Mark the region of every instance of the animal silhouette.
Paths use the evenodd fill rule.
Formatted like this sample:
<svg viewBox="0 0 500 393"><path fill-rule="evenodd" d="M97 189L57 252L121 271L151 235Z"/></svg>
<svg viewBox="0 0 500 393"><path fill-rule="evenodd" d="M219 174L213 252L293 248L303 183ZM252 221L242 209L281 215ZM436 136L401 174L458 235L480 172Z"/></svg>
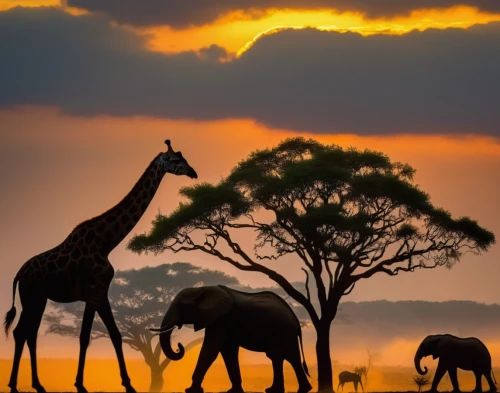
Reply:
<svg viewBox="0 0 500 393"><path fill-rule="evenodd" d="M225 363L232 386L229 393L243 393L238 356L239 347L242 347L250 351L263 352L271 359L274 375L272 386L266 389L266 393L284 393L283 363L286 359L293 367L299 383L298 393L308 393L312 388L306 376L307 368L302 348L302 364L301 360L302 336L300 323L290 306L280 296L268 291L249 293L234 290L222 285L182 289L174 299L165 315L160 329L150 329L160 332L160 344L165 355L172 360L180 360L184 354L184 348L179 343L179 352L174 352L170 344L170 337L175 326L180 327L184 324L194 324L195 331L205 328L205 336L196 367L192 377L192 385L186 389L186 393L203 393L202 383L206 373L220 352Z"/></svg>
<svg viewBox="0 0 500 393"><path fill-rule="evenodd" d="M457 375L457 368L473 371L476 379L476 384L474 392L482 392L482 387L481 380L484 375L490 387L489 392L496 392L496 382L492 370L491 356L486 346L478 339L474 337L462 338L447 334L441 334L437 335L428 335L421 343L416 352L414 360L416 370L419 374L424 375L428 372L427 367L422 370L420 366L420 360L424 357L432 355L434 359L439 358L438 364L430 390L432 392L437 392L438 385L445 373L448 372L453 388L454 392L460 392Z"/></svg>
<svg viewBox="0 0 500 393"><path fill-rule="evenodd" d="M117 356L122 383L127 392L135 392L127 372L122 349L122 338L114 319L107 295L109 286L114 275L114 270L107 256L125 237L132 229L147 209L165 174L185 175L191 178L197 178L196 172L189 165L180 152L174 152L167 139L168 150L157 155L131 190L122 201L103 214L79 224L61 244L30 259L20 268L13 281L13 300L12 307L5 316L4 326L6 335L16 316L15 300L16 286L19 285L19 295L22 306L20 318L13 332L15 343L14 359L9 384L11 392L17 392L17 384L19 365L25 342L27 342L31 360L32 386L38 393L46 392L38 379L36 352L37 334L48 299L63 303L82 301L86 303L82 321L80 337L80 349L76 381L74 385L79 393L87 392L83 384L84 364L94 318L96 311L108 330Z"/></svg>
<svg viewBox="0 0 500 393"><path fill-rule="evenodd" d="M339 373L339 384L337 389L338 391L341 386L343 392L343 387L345 383L349 382L353 382L355 390L357 393L358 385L359 383L364 393L363 383L362 385L361 377L359 374L347 371L343 371Z"/></svg>

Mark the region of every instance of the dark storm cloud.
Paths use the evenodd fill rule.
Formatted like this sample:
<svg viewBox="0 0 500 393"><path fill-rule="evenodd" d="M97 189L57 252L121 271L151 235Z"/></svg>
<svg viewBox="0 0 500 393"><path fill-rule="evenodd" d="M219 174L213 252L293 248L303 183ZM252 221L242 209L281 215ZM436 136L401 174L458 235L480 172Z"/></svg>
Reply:
<svg viewBox="0 0 500 393"><path fill-rule="evenodd" d="M120 116L142 115L178 119L211 120L229 118L252 118L267 126L315 133L344 132L362 134L467 132L500 136L500 23L475 26L467 30L455 29L414 32L401 36L377 35L365 37L352 33L341 34L314 30L287 30L262 38L239 59L222 63L213 60L226 55L217 45L201 51L167 55L146 51L144 39L127 30L110 26L104 18L91 15L75 17L53 9L14 9L0 14L0 109L22 104L58 105L65 113L89 116L104 114Z"/></svg>
<svg viewBox="0 0 500 393"><path fill-rule="evenodd" d="M232 11L239 11L248 17L254 17L265 11L273 8L302 10L329 9L340 11L356 11L365 14L368 18L389 17L408 15L414 10L427 9L444 9L459 5L465 5L475 7L484 12L500 12L500 1L496 0L237 0L133 0L67 0L68 5L85 9L92 11L105 12L120 23L126 23L138 26L157 25L169 25L175 28L181 28L193 25L197 26L210 23Z"/></svg>

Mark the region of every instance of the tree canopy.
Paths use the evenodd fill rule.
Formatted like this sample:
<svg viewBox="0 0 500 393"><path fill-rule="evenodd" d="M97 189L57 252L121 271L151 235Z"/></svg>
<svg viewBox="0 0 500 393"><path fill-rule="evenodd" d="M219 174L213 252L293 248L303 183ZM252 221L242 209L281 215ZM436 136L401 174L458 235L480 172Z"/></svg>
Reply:
<svg viewBox="0 0 500 393"><path fill-rule="evenodd" d="M242 270L261 272L273 280L306 309L318 333L318 340L328 348L327 336L341 297L351 292L357 281L382 273L390 275L441 266L451 267L467 252L478 254L487 250L496 241L493 233L467 217L453 218L449 212L432 204L429 196L414 181L415 170L409 164L391 161L385 154L370 150L345 149L336 145L324 145L314 140L297 137L284 140L277 147L255 151L237 165L226 178L216 184L203 183L181 189L180 193L187 199L171 214L157 216L149 233L134 236L128 245L133 252L200 251L219 258ZM293 254L300 259L305 276L306 293L298 290L282 275L272 269L266 261ZM235 234L241 232L255 235L254 252L235 240ZM319 370L319 389L328 377L329 354L321 359L318 353L318 364L326 364L323 371ZM319 302L319 311L314 307L311 298L312 289Z"/></svg>

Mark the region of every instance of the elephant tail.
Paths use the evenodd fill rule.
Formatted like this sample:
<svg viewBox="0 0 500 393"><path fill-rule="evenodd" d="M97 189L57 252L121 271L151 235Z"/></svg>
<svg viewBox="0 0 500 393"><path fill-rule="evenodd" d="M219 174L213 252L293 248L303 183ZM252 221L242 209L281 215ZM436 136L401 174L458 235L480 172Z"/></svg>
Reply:
<svg viewBox="0 0 500 393"><path fill-rule="evenodd" d="M302 357L303 360L302 365L307 376L311 377L310 376L306 362L303 348L302 335L300 324L299 325L299 329L298 333L299 341L301 349Z"/></svg>
<svg viewBox="0 0 500 393"><path fill-rule="evenodd" d="M494 381L495 385L497 385L497 382L493 372L493 369L491 369L491 373L493 381Z"/></svg>

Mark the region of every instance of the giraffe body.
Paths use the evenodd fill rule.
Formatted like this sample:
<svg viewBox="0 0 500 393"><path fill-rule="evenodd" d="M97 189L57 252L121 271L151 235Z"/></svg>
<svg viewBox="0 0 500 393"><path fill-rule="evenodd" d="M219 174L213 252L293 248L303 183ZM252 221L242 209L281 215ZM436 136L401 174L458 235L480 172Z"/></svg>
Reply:
<svg viewBox="0 0 500 393"><path fill-rule="evenodd" d="M142 216L149 205L166 173L197 178L197 174L189 165L180 152L174 152L167 140L168 152L159 154L151 163L133 188L121 202L103 214L79 224L62 243L29 259L19 270L13 282L13 306L5 317L5 329L6 335L16 315L15 301L16 287L18 285L22 311L17 325L14 330L15 348L13 366L9 386L12 392L17 392L17 381L19 365L25 341L30 352L32 375L32 386L39 393L46 392L38 380L36 357L36 346L37 334L48 299L62 303L81 301L86 303L80 335L80 351L78 369L75 386L80 393L88 392L83 385L83 376L86 353L89 344L92 324L97 311L108 331L117 355L123 385L127 392L135 392L130 382L126 368L122 350L122 339L114 319L107 295L115 271L108 259L108 255L126 236Z"/></svg>
<svg viewBox="0 0 500 393"><path fill-rule="evenodd" d="M98 292L107 291L114 274L114 268L105 256L97 259L90 249L83 251L77 245L69 246L65 242L52 249L42 253L30 259L22 266L17 275L20 289L26 287L29 292L56 302L67 303L78 301L89 302L94 297L103 297Z"/></svg>

